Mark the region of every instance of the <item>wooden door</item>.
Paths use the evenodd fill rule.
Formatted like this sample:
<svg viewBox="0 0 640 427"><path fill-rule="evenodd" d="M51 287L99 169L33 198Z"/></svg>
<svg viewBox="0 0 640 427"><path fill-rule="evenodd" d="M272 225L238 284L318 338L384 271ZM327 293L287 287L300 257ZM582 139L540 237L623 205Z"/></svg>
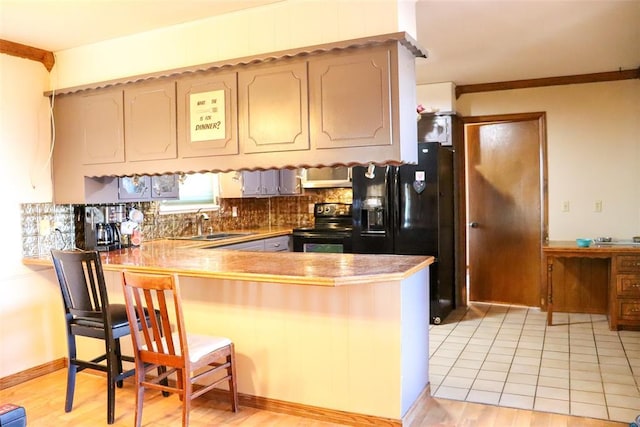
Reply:
<svg viewBox="0 0 640 427"><path fill-rule="evenodd" d="M476 301L536 306L541 306L541 249L546 230L546 205L542 190L545 186L544 169L546 152L543 137L543 114L478 119L478 123L470 123L466 119L465 131L467 155L466 165L467 193L469 300Z"/></svg>

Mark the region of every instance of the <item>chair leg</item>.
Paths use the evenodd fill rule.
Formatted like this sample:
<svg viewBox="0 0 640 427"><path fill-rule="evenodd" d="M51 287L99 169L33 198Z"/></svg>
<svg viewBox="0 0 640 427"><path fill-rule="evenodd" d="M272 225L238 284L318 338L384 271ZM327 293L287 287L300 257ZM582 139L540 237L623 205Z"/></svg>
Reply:
<svg viewBox="0 0 640 427"><path fill-rule="evenodd" d="M166 367L164 366L158 366L157 370L158 374L158 376L162 376L166 371ZM159 383L165 386L169 386L168 378L166 378L162 380ZM167 397L170 396L170 392L166 391L162 391L162 393L163 397Z"/></svg>
<svg viewBox="0 0 640 427"><path fill-rule="evenodd" d="M77 355L75 337L68 331L67 341L68 339L68 361L67 384L66 396L65 405L65 412L70 412L72 409L74 397L75 383L76 375L78 368L74 361L76 360Z"/></svg>
<svg viewBox="0 0 640 427"><path fill-rule="evenodd" d="M114 350L116 355L117 367L117 373L119 374L123 373L122 355L121 352L120 339L118 338L119 339L115 339L115 343ZM122 389L123 385L123 380L121 380L117 382L117 387Z"/></svg>
<svg viewBox="0 0 640 427"><path fill-rule="evenodd" d="M136 402L135 423L136 427L140 427L141 426L143 406L144 394L145 388L136 380L137 384L136 385L137 390L136 397Z"/></svg>
<svg viewBox="0 0 640 427"><path fill-rule="evenodd" d="M227 358L227 362L229 363L229 367L227 369L227 374L230 376L229 381L229 386L231 403L233 412L237 412L239 408L237 389L236 373L235 364L235 357L234 348L232 344L231 350L231 354Z"/></svg>
<svg viewBox="0 0 640 427"><path fill-rule="evenodd" d="M183 385L182 405L182 426L187 427L189 424L189 417L190 409L192 398L192 389L193 387L191 382L190 373L187 369L182 369Z"/></svg>
<svg viewBox="0 0 640 427"><path fill-rule="evenodd" d="M114 424L115 414L115 393L116 383L122 381L116 381L117 378L122 370L122 362L119 356L119 340L113 340L110 344L109 339L105 340L107 360L107 386L108 388L107 393L107 424Z"/></svg>

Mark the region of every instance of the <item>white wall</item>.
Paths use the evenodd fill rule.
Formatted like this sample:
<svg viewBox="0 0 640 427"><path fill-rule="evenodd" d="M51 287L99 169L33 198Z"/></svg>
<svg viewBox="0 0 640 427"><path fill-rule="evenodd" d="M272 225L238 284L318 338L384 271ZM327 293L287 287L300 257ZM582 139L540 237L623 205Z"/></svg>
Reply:
<svg viewBox="0 0 640 427"><path fill-rule="evenodd" d="M415 12L415 0L287 0L240 12L205 18L199 21L57 52L55 69L57 76L53 82L54 88L65 88L154 72L283 50L400 31L406 31L415 38L416 31Z"/></svg>
<svg viewBox="0 0 640 427"><path fill-rule="evenodd" d="M416 86L416 96L417 104L421 104L427 112L449 112L456 111L455 107L456 103L455 94L455 84L452 82L442 82L444 83L425 84Z"/></svg>
<svg viewBox="0 0 640 427"><path fill-rule="evenodd" d="M65 356L66 344L63 333L62 304L52 270L38 271L22 265L21 215L20 204L26 202L51 202L52 190L48 160L50 144L49 108L47 98L42 95L49 85L49 75L41 63L0 54L0 181L3 185L3 201L0 213L0 221L3 225L2 254L0 261L0 361L0 378Z"/></svg>
<svg viewBox="0 0 640 427"><path fill-rule="evenodd" d="M640 234L640 81L636 80L621 81L513 90L462 95L457 101L456 108L461 115L468 116L528 112L546 112L548 154L549 204L549 231L551 240L570 240L580 237L610 236L619 239L629 239ZM594 212L595 201L602 201L602 213ZM562 201L568 201L570 206L569 212L561 212Z"/></svg>

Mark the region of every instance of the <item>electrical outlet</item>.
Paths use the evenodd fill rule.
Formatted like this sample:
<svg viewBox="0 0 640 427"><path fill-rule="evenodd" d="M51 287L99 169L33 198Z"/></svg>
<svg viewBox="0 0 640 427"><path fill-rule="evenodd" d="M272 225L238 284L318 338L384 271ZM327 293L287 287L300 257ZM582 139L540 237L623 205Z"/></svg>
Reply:
<svg viewBox="0 0 640 427"><path fill-rule="evenodd" d="M42 219L39 223L39 234L43 236L46 236L50 234L52 225L50 220Z"/></svg>
<svg viewBox="0 0 640 427"><path fill-rule="evenodd" d="M594 206L594 212L598 212L598 213L602 212L602 201L600 200L596 200Z"/></svg>
<svg viewBox="0 0 640 427"><path fill-rule="evenodd" d="M309 203L308 206L308 213L313 214L314 214L314 211L315 207L313 203Z"/></svg>
<svg viewBox="0 0 640 427"><path fill-rule="evenodd" d="M238 210L236 206L232 206L232 217L237 217L238 215Z"/></svg>
<svg viewBox="0 0 640 427"><path fill-rule="evenodd" d="M562 202L561 211L564 212L569 212L570 210L570 202L568 201L564 201Z"/></svg>

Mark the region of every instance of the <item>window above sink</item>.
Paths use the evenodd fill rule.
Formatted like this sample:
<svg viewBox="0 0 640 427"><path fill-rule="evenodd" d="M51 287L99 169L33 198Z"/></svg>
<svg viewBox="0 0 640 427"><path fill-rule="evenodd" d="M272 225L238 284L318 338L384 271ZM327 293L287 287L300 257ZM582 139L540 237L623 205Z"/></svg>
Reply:
<svg viewBox="0 0 640 427"><path fill-rule="evenodd" d="M162 214L186 213L195 212L199 210L207 210L211 211L219 209L219 191L218 174L214 173L196 173L192 174L180 174L178 179L179 187L179 200L165 200L159 203L159 212Z"/></svg>

